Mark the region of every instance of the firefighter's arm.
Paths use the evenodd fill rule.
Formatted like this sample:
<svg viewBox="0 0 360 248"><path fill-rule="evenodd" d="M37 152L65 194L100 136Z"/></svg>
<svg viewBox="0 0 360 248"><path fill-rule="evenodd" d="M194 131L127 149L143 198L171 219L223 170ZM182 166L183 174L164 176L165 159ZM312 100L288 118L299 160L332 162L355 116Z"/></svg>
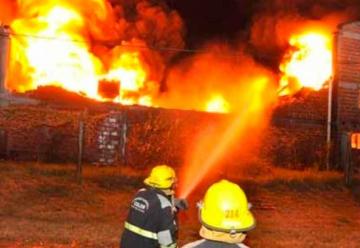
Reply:
<svg viewBox="0 0 360 248"><path fill-rule="evenodd" d="M177 226L172 210L171 204L170 204L165 207L161 209L160 217L160 230L162 230L157 233L158 241L159 243L161 248L174 248L178 247L176 238Z"/></svg>

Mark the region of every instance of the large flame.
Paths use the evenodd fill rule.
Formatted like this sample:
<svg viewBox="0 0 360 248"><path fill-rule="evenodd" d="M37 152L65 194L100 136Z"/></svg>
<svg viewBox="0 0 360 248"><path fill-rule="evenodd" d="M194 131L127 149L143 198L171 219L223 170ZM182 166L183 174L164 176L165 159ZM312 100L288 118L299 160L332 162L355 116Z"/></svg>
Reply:
<svg viewBox="0 0 360 248"><path fill-rule="evenodd" d="M292 48L285 56L283 61L280 66L282 74L280 81L280 95L285 95L294 93L304 87L311 88L318 91L332 76L332 39L330 34L319 32L308 32L300 35L293 35L290 40L289 43Z"/></svg>
<svg viewBox="0 0 360 248"><path fill-rule="evenodd" d="M155 9L147 10L153 6L144 1L135 7L140 17L130 25L126 20L124 12L115 8L106 0L90 0L85 2L80 0L39 1L35 0L16 1L16 13L10 24L12 29L10 71L8 79L8 89L22 93L40 86L55 85L97 100L115 101L125 104L139 104L149 106L173 106L213 112L226 112L236 111L237 93L235 84L241 84L230 76L237 66L233 61L229 64L220 52L215 54L220 66L219 73L211 73L212 77L207 76L213 68L199 71L199 65L193 64L194 72L189 82L172 82L166 80L167 95L171 98L161 98L164 92L159 92L160 86L164 79L165 56L158 51L147 49L147 44L159 43L160 44L181 44L171 35L181 29L181 21L171 13L167 16ZM293 94L303 87L308 87L318 90L332 76L332 41L330 33L313 29L290 37L289 43L292 48L286 53L280 66L281 75L279 95ZM240 65L247 69L255 64L252 60L247 59ZM156 65L149 66L149 60L156 61ZM179 93L178 89L182 84L184 94ZM245 70L240 72L245 77L249 73ZM207 59L200 63L200 70ZM156 25L158 25L161 32L157 32ZM246 78L240 81L252 81Z"/></svg>
<svg viewBox="0 0 360 248"><path fill-rule="evenodd" d="M10 24L13 34L11 38L11 48L10 89L20 92L24 92L41 86L54 85L76 92L97 100L109 100L116 101L126 104L136 104L151 105L151 97L145 92L138 94L145 86L148 72L141 58L141 54L133 48L124 46L108 49L100 55L92 51L92 40L86 32L87 19L81 7L89 9L94 8L97 18L104 19L111 13L105 0L92 0L82 6L65 0L59 1L47 1L40 4L31 0L21 1L19 16ZM101 92L100 82L108 80L120 86L109 88L118 92L108 94ZM105 52L106 62L101 57Z"/></svg>

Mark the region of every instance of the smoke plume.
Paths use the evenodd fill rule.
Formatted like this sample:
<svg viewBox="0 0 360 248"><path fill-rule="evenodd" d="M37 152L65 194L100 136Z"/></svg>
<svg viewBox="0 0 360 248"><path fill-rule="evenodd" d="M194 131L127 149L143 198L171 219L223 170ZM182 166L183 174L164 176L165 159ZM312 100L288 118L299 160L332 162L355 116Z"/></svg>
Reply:
<svg viewBox="0 0 360 248"><path fill-rule="evenodd" d="M248 88L262 79L266 79L269 87L276 85L276 76L269 70L255 62L250 55L245 52L242 46L236 48L227 46L223 44L214 44L204 47L205 53L199 53L188 58L175 65L170 71L166 82L167 90L159 101L159 105L172 108L182 108L198 110L199 109L206 109L206 104L214 97L221 96L230 107L229 111L235 111L246 104L241 97L242 92L246 92Z"/></svg>

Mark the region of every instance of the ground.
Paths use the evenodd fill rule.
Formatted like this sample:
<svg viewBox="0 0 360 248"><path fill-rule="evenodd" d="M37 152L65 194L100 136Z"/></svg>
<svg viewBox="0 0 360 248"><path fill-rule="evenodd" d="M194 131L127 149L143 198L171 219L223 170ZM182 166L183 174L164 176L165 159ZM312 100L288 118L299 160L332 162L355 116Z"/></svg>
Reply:
<svg viewBox="0 0 360 248"><path fill-rule="evenodd" d="M0 247L51 248L76 247L117 247L130 200L141 184L146 172L124 167L99 167L91 165L84 165L82 185L76 179L76 165L67 165L3 162L0 165ZM242 186L253 206L252 210L257 221L257 228L249 232L246 243L251 247L360 247L360 182L357 178L352 188L344 186L342 173L334 172L321 172L313 170L299 171L289 171L277 168L259 166L242 170L229 178ZM180 245L198 239L197 233L199 228L195 203L201 199L204 189L200 188L190 196L190 210L180 215L180 230L179 241Z"/></svg>

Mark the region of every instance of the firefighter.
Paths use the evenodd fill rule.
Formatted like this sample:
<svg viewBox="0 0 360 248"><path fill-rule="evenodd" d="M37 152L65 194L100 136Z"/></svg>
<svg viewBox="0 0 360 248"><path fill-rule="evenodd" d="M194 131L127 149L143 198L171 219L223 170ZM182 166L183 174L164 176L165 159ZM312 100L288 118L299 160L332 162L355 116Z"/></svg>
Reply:
<svg viewBox="0 0 360 248"><path fill-rule="evenodd" d="M202 225L199 234L203 239L190 243L181 248L223 248L248 247L242 243L246 237L246 233L255 227L255 220L250 210L250 205L243 190L236 184L226 180L222 180L212 185L209 189L208 189L202 202L198 203L199 211L199 218Z"/></svg>
<svg viewBox="0 0 360 248"><path fill-rule="evenodd" d="M176 212L180 210L187 209L188 205L185 199L175 199L174 194L174 188L176 184L176 175L174 170L170 167L166 165L159 165L152 168L150 175L144 180L145 188L139 190L132 201L120 243L120 248L172 248L177 247L177 233Z"/></svg>

